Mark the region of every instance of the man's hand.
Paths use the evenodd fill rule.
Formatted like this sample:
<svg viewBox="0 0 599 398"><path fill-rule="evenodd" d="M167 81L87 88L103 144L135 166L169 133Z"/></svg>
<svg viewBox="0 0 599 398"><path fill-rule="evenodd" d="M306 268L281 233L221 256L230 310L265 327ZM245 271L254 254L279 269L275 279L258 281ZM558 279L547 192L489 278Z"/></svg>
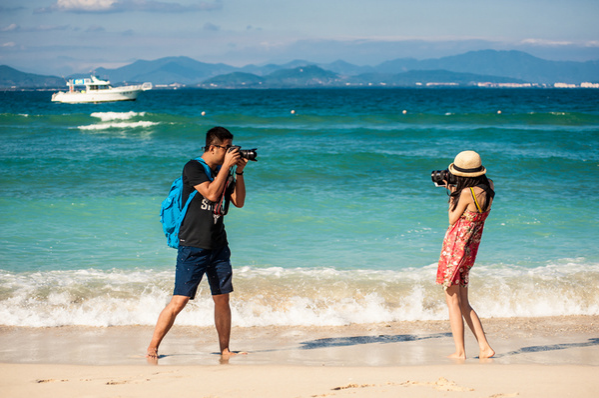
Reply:
<svg viewBox="0 0 599 398"><path fill-rule="evenodd" d="M238 173L242 173L244 169L248 162L248 159L246 159L242 157L240 157L236 164L237 165L237 169L236 172Z"/></svg>
<svg viewBox="0 0 599 398"><path fill-rule="evenodd" d="M223 167L228 170L229 169L237 164L241 158L240 151L239 153L239 148L230 148L225 155L224 164L223 162Z"/></svg>

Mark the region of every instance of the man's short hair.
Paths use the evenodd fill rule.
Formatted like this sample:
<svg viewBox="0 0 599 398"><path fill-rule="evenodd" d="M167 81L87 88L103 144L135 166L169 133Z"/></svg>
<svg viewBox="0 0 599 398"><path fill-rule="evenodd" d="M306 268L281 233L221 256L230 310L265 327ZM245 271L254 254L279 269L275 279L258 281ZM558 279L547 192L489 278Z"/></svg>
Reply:
<svg viewBox="0 0 599 398"><path fill-rule="evenodd" d="M206 137L206 142L205 151L208 151L211 145L221 145L224 141L229 139L232 140L233 136L230 131L223 127L218 126L212 128L207 132Z"/></svg>

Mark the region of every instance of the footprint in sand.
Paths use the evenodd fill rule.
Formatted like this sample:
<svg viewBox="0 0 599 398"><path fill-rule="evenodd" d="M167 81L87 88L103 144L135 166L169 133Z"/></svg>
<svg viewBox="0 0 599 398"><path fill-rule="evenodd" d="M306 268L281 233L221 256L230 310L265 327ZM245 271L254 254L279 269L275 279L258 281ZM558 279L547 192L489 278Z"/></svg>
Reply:
<svg viewBox="0 0 599 398"><path fill-rule="evenodd" d="M475 389L458 386L455 382L447 380L446 378L441 377L435 382L427 382L411 381L407 381L404 383L399 384L406 387L413 386L428 386L440 391L455 391L457 392L472 391Z"/></svg>
<svg viewBox="0 0 599 398"><path fill-rule="evenodd" d="M342 390L346 389L359 388L373 387L376 385L368 384L361 384L363 385L355 384L348 384L350 385L340 387L336 387L331 390Z"/></svg>

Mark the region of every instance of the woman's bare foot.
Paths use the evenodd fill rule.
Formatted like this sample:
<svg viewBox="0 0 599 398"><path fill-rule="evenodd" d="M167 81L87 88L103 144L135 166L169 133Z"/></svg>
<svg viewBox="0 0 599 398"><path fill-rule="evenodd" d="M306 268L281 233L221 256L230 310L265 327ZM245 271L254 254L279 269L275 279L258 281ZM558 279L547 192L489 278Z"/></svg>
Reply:
<svg viewBox="0 0 599 398"><path fill-rule="evenodd" d="M455 352L457 353L450 354L452 355L447 356L447 358L452 359L465 360L466 358L466 357L465 353L460 353L462 354Z"/></svg>
<svg viewBox="0 0 599 398"><path fill-rule="evenodd" d="M480 351L479 356L480 359L485 359L493 357L495 354L494 350L489 347L485 349Z"/></svg>

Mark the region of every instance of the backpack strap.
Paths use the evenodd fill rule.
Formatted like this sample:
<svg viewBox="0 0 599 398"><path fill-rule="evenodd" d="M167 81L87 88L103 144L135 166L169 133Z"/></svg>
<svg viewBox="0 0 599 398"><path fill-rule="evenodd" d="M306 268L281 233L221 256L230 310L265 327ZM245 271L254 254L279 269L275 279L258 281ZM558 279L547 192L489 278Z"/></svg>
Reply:
<svg viewBox="0 0 599 398"><path fill-rule="evenodd" d="M479 213L483 213L483 212L477 200L472 187L470 187L472 197L477 208Z"/></svg>
<svg viewBox="0 0 599 398"><path fill-rule="evenodd" d="M229 175L219 202L215 205L214 209L214 213L218 215L225 215L228 213L229 205L229 201L226 197L226 193L229 187L232 182L232 175ZM211 181L215 180L213 174L212 176L212 171L205 161L202 157L195 158L204 168L206 174ZM218 165L216 171L219 172L222 166ZM194 193L198 191L195 189Z"/></svg>
<svg viewBox="0 0 599 398"><path fill-rule="evenodd" d="M197 161L203 166L206 174L210 180L211 181L215 180L214 179L214 175L213 177L212 171L205 161L202 157L199 157L195 159ZM217 174L221 167L221 166L218 166L217 169Z"/></svg>
<svg viewBox="0 0 599 398"><path fill-rule="evenodd" d="M184 218L188 208L193 198L194 198L198 191L194 188L193 190L189 195L187 200L181 211L181 219L179 220L179 224L181 224ZM204 167L207 177L212 181L215 179L212 175L212 171L208 165L206 163L203 158L199 157L194 160L196 160Z"/></svg>

